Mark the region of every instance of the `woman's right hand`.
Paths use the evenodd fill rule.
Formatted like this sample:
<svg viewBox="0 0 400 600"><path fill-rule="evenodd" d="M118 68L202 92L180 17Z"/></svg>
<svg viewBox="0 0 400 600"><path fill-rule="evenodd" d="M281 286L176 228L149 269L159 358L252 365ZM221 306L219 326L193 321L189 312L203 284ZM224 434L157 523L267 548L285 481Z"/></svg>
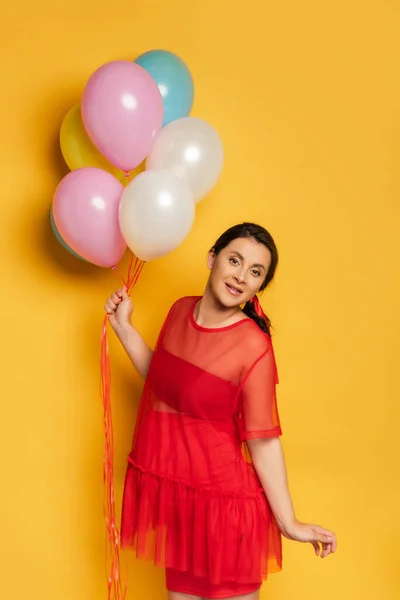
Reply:
<svg viewBox="0 0 400 600"><path fill-rule="evenodd" d="M133 311L133 303L125 288L123 288L115 291L107 300L104 307L106 312L109 316L109 322L115 331L124 327L124 326L131 325L131 318Z"/></svg>

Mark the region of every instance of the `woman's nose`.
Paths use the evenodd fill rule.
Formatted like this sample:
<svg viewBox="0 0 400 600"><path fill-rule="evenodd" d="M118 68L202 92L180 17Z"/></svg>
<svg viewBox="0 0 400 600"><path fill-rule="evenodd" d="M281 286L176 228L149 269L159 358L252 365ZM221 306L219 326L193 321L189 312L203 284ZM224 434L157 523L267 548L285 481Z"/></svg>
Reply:
<svg viewBox="0 0 400 600"><path fill-rule="evenodd" d="M244 275L242 274L236 273L234 277L235 280L239 283L243 283L244 281Z"/></svg>

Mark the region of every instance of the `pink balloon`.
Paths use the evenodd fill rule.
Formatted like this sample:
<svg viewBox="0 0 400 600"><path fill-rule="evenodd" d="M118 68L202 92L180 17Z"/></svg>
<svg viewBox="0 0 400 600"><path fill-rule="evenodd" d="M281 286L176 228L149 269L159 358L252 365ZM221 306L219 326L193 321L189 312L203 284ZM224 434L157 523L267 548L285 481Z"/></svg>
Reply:
<svg viewBox="0 0 400 600"><path fill-rule="evenodd" d="M126 244L120 231L118 214L120 201L124 187L116 178L107 172L97 168L81 168L71 172L62 179L55 192L53 203L53 213L56 226L64 241L79 255L98 266L105 267L112 267L120 261L126 249Z"/></svg>
<svg viewBox="0 0 400 600"><path fill-rule="evenodd" d="M134 62L121 60L108 63L99 68L91 77L85 86L81 104L81 112L84 125L91 140L104 156L115 166L125 172L137 167L147 156L158 133L162 127L163 117L163 101L157 85L148 72Z"/></svg>

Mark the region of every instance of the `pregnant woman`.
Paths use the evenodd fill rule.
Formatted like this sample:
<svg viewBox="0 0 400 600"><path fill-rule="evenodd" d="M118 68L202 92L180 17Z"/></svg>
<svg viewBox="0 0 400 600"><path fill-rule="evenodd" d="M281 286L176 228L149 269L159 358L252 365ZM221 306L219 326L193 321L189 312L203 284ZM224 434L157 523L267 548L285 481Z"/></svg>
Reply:
<svg viewBox="0 0 400 600"><path fill-rule="evenodd" d="M170 309L154 350L149 347L131 322L133 305L125 289L117 290L107 301L105 307L110 323L138 372L145 382L126 473L121 528L122 547L134 549L138 557L151 558L166 569L166 584L170 600L229 598L257 600L262 582L268 574L280 570L282 565L281 534L289 539L312 544L317 556L326 557L337 549L335 535L322 527L297 521L288 487L285 461L280 439L282 434L276 398L277 371L270 334L270 322L261 309L257 296L272 281L278 262L278 252L271 235L260 225L245 223L231 228L221 235L208 253L209 276L203 296L180 298Z"/></svg>

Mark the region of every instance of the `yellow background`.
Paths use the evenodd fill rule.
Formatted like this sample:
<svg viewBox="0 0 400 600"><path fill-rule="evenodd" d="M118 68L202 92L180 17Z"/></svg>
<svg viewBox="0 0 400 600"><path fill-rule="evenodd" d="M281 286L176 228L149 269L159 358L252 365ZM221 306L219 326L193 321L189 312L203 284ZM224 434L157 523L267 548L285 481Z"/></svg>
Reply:
<svg viewBox="0 0 400 600"><path fill-rule="evenodd" d="M106 598L102 504L102 419L98 380L99 341L104 298L120 283L117 274L87 265L70 257L54 240L47 220L53 192L65 170L57 142L62 117L79 98L86 80L97 67L111 59L130 58L154 47L168 48L186 59L197 85L194 114L210 121L220 132L227 155L223 175L213 193L198 206L195 228L182 247L164 259L147 266L135 292L136 323L148 341L153 342L169 305L180 295L201 293L206 280L205 253L216 237L228 226L243 220L260 221L274 234L282 259L275 283L262 300L275 325L275 342L281 380L279 397L290 483L298 517L333 529L338 535L338 553L323 562L315 557L311 547L284 540L284 572L272 576L263 589L262 599L393 600L400 595L398 555L399 525L399 274L400 160L399 4L390 0L284 1L232 2L228 0L120 2L75 0L66 3L23 0L6 4L1 18L1 78L0 115L2 311L1 518L1 597L8 600L82 600ZM141 384L114 339L111 345L116 446L115 469L118 508ZM129 558L129 599L151 600L165 597L162 571Z"/></svg>

